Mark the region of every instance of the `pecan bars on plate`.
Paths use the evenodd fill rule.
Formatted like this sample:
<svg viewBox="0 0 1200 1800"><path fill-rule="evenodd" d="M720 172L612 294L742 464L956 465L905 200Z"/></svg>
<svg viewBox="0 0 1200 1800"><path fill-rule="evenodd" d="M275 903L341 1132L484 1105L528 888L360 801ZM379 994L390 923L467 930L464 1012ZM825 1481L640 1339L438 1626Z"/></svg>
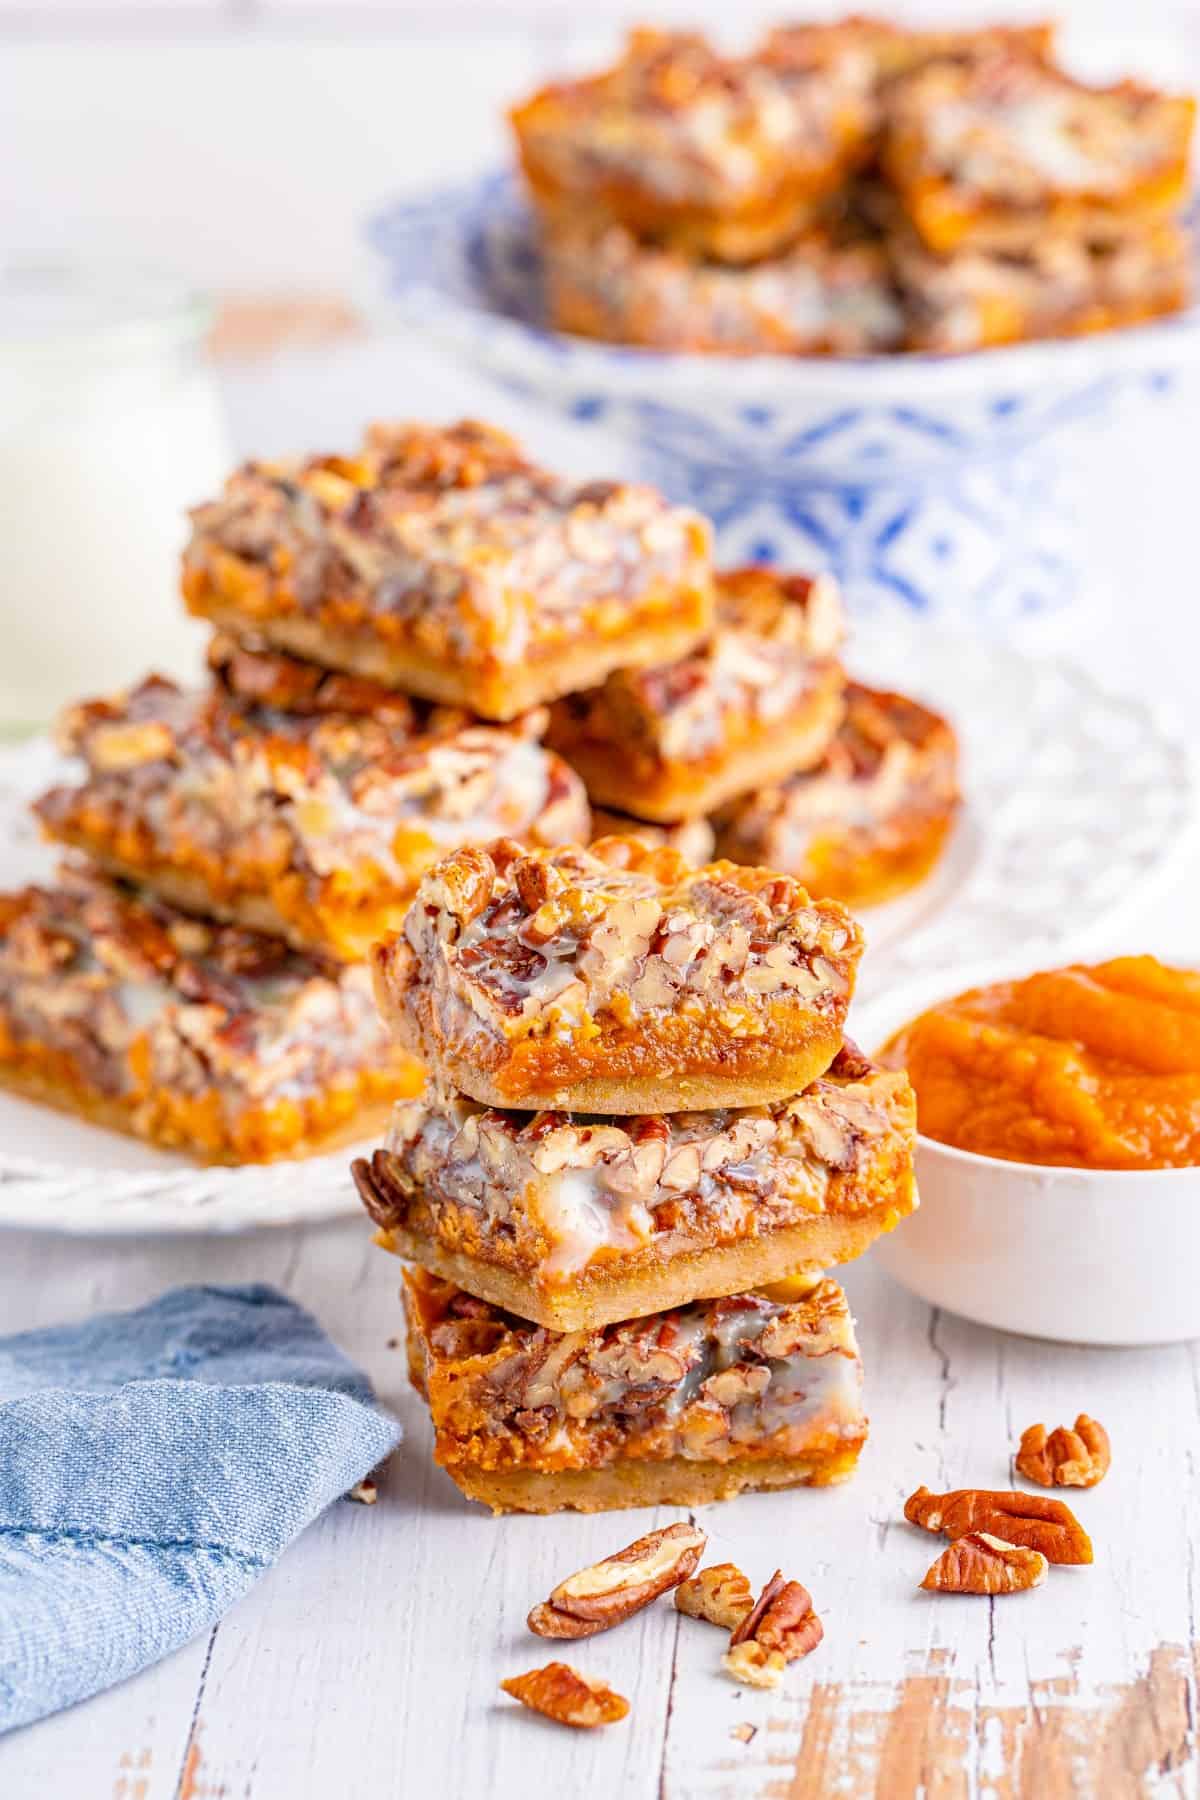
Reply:
<svg viewBox="0 0 1200 1800"><path fill-rule="evenodd" d="M811 890L855 906L881 901L916 885L929 871L942 851L958 810L957 746L954 731L944 718L905 696L849 683L845 724L821 764L774 787L738 799L717 816L718 848L724 857L753 866L764 863L789 872Z"/></svg>
<svg viewBox="0 0 1200 1800"><path fill-rule="evenodd" d="M210 691L186 691L153 676L123 697L82 703L66 713L61 737L88 765L81 785L56 787L36 807L47 834L188 909L281 935L292 943L354 962L400 920L419 877L454 845L505 831L534 844L560 843L588 835L588 810L580 781L558 758L518 730L484 725L392 695L368 714L339 709L371 699L370 684L219 643L214 652L217 682Z"/></svg>
<svg viewBox="0 0 1200 1800"><path fill-rule="evenodd" d="M419 425L372 427L358 455L246 465L231 477L220 498L193 511L193 534L184 561L184 593L191 610L240 636L256 635L277 648L494 719L508 720L549 698L601 680L614 667L679 656L704 634L711 616L710 532L698 515L668 505L652 487L612 482L574 483L530 464L510 437L481 424L463 422L443 430Z"/></svg>
<svg viewBox="0 0 1200 1800"><path fill-rule="evenodd" d="M746 1104L792 1096L827 1069L839 1047L863 941L856 923L836 902L815 902L790 878L719 862L695 869L673 850L654 851L635 838L601 840L589 850L528 851L507 842L455 852L422 880L400 933L372 952L380 1007L401 1042L420 1056L436 1080L485 1104L529 1108L562 1107L621 1114Z"/></svg>
<svg viewBox="0 0 1200 1800"><path fill-rule="evenodd" d="M873 1068L848 1046L802 1094L764 1106L635 1117L501 1112L431 1088L422 1098L397 1106L385 1148L355 1167L356 1182L385 1246L521 1316L557 1330L578 1330L785 1278L797 1270L851 1259L913 1209L914 1099L904 1073Z"/></svg>
<svg viewBox="0 0 1200 1800"><path fill-rule="evenodd" d="M368 1132L391 1100L417 1091L420 1067L390 1045L375 1016L366 969L341 970L264 936L199 921L160 905L141 902L81 871L67 870L56 888L29 887L0 897L0 1084L93 1121L209 1161L243 1163L304 1154Z"/></svg>
<svg viewBox="0 0 1200 1800"><path fill-rule="evenodd" d="M622 59L604 74L545 86L511 113L520 156L536 204L551 219L584 215L662 241L688 254L737 263L770 254L789 241L869 150L874 70L857 45L832 38L776 68L760 57L723 56L698 34L633 31Z"/></svg>
<svg viewBox="0 0 1200 1800"><path fill-rule="evenodd" d="M435 1431L435 1458L465 1494L501 1512L591 1511L663 1503L692 1506L750 1490L836 1482L851 1474L868 1431L861 1402L861 1365L845 1295L833 1280L822 1280L803 1298L789 1303L746 1292L638 1320L561 1334L528 1323L419 1270L405 1275L410 1379L428 1401Z"/></svg>
<svg viewBox="0 0 1200 1800"><path fill-rule="evenodd" d="M601 688L558 701L553 708L547 740L582 775L591 799L664 824L709 811L736 795L811 765L822 756L842 719L844 678L836 656L845 631L840 595L831 577L786 576L765 568L743 568L718 576L716 631L705 645L674 663L650 669L616 671Z"/></svg>
<svg viewBox="0 0 1200 1800"><path fill-rule="evenodd" d="M962 62L936 62L901 78L890 90L882 166L917 234L931 250L944 254L965 247L1022 252L1062 231L1100 243L1173 214L1186 197L1188 162L1195 107L1191 99L1166 95L1129 81L1105 88L1089 87L1033 56L1002 53Z"/></svg>

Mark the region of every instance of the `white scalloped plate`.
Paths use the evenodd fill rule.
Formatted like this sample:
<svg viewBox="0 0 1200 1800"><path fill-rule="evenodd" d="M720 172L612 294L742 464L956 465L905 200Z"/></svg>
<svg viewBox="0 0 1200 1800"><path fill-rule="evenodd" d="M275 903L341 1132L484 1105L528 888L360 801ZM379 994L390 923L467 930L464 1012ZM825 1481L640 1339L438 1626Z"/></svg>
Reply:
<svg viewBox="0 0 1200 1800"><path fill-rule="evenodd" d="M1187 739L1157 708L1134 698L1110 695L1069 662L1035 659L989 644L894 624L853 645L851 661L860 678L912 692L954 718L963 741L967 806L939 870L917 892L864 916L869 946L858 987L862 1003L871 1003L893 983L1019 953L1055 955L1121 927L1186 849L1198 808L1198 778ZM230 1170L201 1167L0 1093L0 1224L76 1233L218 1233L308 1223L353 1213L358 1208L348 1171L352 1148L305 1162ZM62 762L45 739L0 752L0 884L7 888L51 872L55 855L39 842L26 812L30 799L62 774Z"/></svg>

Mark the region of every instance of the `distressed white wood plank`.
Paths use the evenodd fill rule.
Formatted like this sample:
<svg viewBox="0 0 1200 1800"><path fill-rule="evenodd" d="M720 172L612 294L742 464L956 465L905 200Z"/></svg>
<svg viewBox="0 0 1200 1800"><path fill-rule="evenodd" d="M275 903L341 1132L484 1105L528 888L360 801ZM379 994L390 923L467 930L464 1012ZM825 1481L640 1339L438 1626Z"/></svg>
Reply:
<svg viewBox="0 0 1200 1800"><path fill-rule="evenodd" d="M422 1405L407 1390L403 1351L386 1347L402 1330L397 1266L357 1230L304 1254L294 1273L293 1291L304 1301L319 1286L322 1322L374 1376L381 1393L405 1420L406 1442L391 1464L376 1507L337 1506L224 1621L216 1638L198 1718L199 1768L212 1790L270 1800L336 1793L349 1767L370 1769L372 1790L380 1794L517 1792L535 1778L546 1791L572 1795L593 1786L639 1800L656 1792L670 1681L674 1615L658 1608L614 1636L564 1647L537 1640L524 1627L525 1614L563 1574L679 1513L497 1520L465 1501L430 1461L430 1432ZM632 1701L629 1721L597 1736L565 1732L532 1717L498 1691L498 1681L559 1655L609 1680Z"/></svg>
<svg viewBox="0 0 1200 1800"><path fill-rule="evenodd" d="M1197 1532L1195 1352L1187 1350L1096 1351L1013 1338L938 1315L890 1285L866 1263L849 1273L867 1365L872 1437L855 1482L843 1489L747 1502L726 1510L712 1552L738 1562L759 1582L777 1562L811 1587L827 1638L775 1696L737 1691L717 1670L720 1635L693 1624L683 1634L666 1761L665 1795L917 1795L1115 1795L1196 1793L1193 1552ZM1042 1590L997 1601L926 1595L916 1586L943 1543L903 1522L902 1501L915 1486L1011 1486L1010 1453L1029 1422L1070 1423L1080 1409L1101 1417L1114 1437L1114 1471L1095 1492L1061 1493L1094 1537L1097 1563L1086 1569L1053 1569ZM732 1735L735 1725L755 1728L748 1743Z"/></svg>

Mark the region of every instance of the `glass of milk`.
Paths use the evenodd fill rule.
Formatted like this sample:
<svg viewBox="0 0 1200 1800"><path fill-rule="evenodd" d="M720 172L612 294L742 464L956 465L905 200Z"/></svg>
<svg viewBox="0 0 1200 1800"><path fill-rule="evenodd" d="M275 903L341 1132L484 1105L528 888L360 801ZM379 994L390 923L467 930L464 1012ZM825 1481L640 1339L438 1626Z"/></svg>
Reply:
<svg viewBox="0 0 1200 1800"><path fill-rule="evenodd" d="M168 277L145 271L27 259L0 263L0 732L7 734L47 723L64 702L121 687L153 670L188 680L200 673L205 632L185 615L179 595L179 555L187 533L186 507L213 495L231 464L215 382L202 350L210 309Z"/></svg>

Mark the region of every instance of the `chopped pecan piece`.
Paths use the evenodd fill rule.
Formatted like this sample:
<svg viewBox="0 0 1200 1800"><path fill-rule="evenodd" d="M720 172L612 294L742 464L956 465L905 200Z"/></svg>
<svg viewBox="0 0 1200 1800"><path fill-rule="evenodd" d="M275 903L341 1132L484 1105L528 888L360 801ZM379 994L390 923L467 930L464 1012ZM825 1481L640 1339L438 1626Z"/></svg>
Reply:
<svg viewBox="0 0 1200 1800"><path fill-rule="evenodd" d="M1086 1414L1079 1414L1072 1429L1061 1426L1048 1434L1044 1424L1035 1424L1023 1431L1015 1467L1026 1479L1047 1487L1055 1485L1090 1487L1101 1481L1111 1465L1111 1445L1105 1428Z"/></svg>
<svg viewBox="0 0 1200 1800"><path fill-rule="evenodd" d="M777 1686L787 1663L810 1654L823 1639L823 1627L813 1609L810 1594L799 1582L785 1580L778 1569L763 1589L756 1603L734 1630L721 1665L736 1680L752 1685L772 1688Z"/></svg>
<svg viewBox="0 0 1200 1800"><path fill-rule="evenodd" d="M628 1714L629 1702L600 1681L583 1675L568 1664L552 1662L543 1667L502 1681L499 1686L523 1705L555 1721L575 1728L588 1729L618 1721Z"/></svg>
<svg viewBox="0 0 1200 1800"><path fill-rule="evenodd" d="M566 1578L551 1591L548 1601L534 1608L528 1616L529 1628L539 1636L575 1638L621 1623L693 1573L706 1542L706 1535L691 1524L676 1524L645 1535L619 1552Z"/></svg>
<svg viewBox="0 0 1200 1800"><path fill-rule="evenodd" d="M1027 1590L1041 1585L1045 1580L1048 1567L1047 1558L1040 1551L1012 1544L985 1532L971 1532L951 1543L929 1569L920 1585L924 1590L983 1595L999 1595Z"/></svg>
<svg viewBox="0 0 1200 1800"><path fill-rule="evenodd" d="M1039 1551L1052 1563L1069 1565L1090 1564L1094 1556L1090 1539L1068 1507L1060 1500L1016 1492L973 1490L955 1490L939 1496L922 1486L905 1502L904 1517L912 1523L955 1540L973 1532L991 1533L1004 1541Z"/></svg>
<svg viewBox="0 0 1200 1800"><path fill-rule="evenodd" d="M755 1607L748 1580L735 1564L723 1563L710 1566L680 1584L675 1591L675 1607L690 1617L706 1620L731 1632L737 1629Z"/></svg>

